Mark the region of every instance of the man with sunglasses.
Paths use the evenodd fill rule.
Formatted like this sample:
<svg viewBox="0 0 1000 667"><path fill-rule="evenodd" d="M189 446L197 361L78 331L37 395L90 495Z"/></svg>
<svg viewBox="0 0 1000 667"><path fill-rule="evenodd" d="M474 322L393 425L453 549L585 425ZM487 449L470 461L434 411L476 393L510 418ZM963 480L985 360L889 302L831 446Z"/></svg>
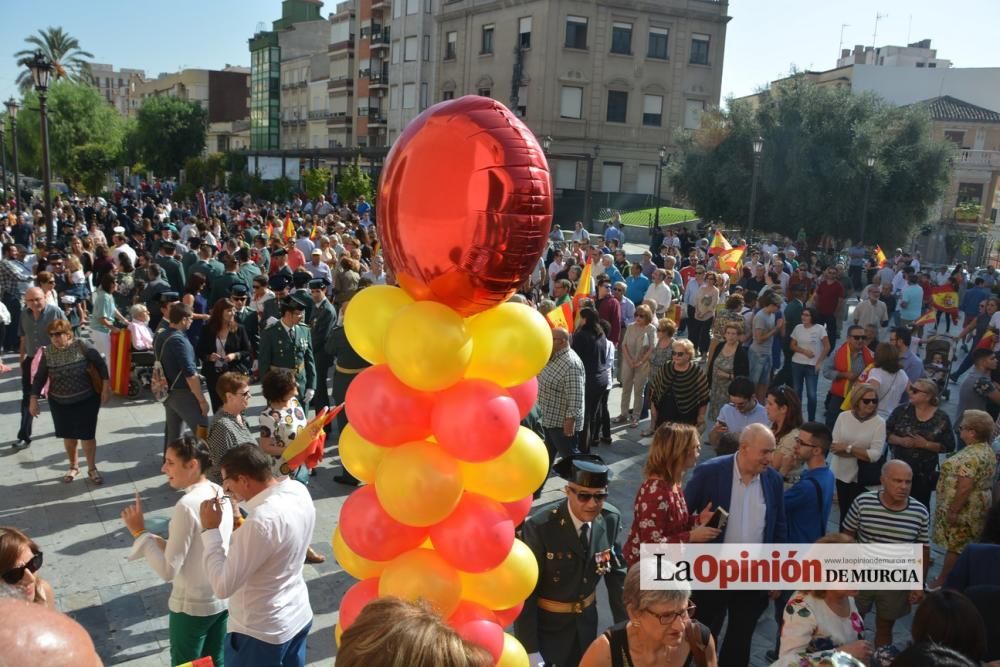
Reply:
<svg viewBox="0 0 1000 667"><path fill-rule="evenodd" d="M832 382L826 397L824 421L831 431L841 411L841 405L851 386L868 366L874 362L874 356L865 343L864 329L857 325L851 325L848 329L846 341L826 358L822 372L825 377Z"/></svg>
<svg viewBox="0 0 1000 667"><path fill-rule="evenodd" d="M597 638L598 616L595 604L597 583L604 578L614 622L618 623L627 619L623 601L623 586L627 568L623 556L621 541L621 516L617 509L606 502L610 470L598 456L582 454L562 458L553 468L567 483L565 490L567 498L553 506L543 507L526 519L519 532L519 537L530 547L538 562L539 574L536 586L515 623L515 634L529 653L539 652L547 665L564 666L577 665L588 647Z"/></svg>

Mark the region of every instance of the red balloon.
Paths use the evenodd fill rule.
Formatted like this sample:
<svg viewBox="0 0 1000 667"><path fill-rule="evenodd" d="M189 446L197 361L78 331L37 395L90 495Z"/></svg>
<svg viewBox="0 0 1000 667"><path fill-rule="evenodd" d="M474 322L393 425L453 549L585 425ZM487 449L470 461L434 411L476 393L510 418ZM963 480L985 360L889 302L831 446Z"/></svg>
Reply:
<svg viewBox="0 0 1000 667"><path fill-rule="evenodd" d="M466 623L457 628L457 632L465 641L479 645L488 651L496 662L498 663L503 652L504 640L504 631L498 623L482 620L475 620Z"/></svg>
<svg viewBox="0 0 1000 667"><path fill-rule="evenodd" d="M515 606L505 610L493 610L499 624L503 627L506 628L512 625L523 609L524 605L524 601Z"/></svg>
<svg viewBox="0 0 1000 667"><path fill-rule="evenodd" d="M509 395L514 399L518 406L520 419L524 419L532 409L537 400L538 388L537 378L531 378L531 379L519 385L505 388Z"/></svg>
<svg viewBox="0 0 1000 667"><path fill-rule="evenodd" d="M343 504L340 515L339 524L341 536L347 545L354 553L363 558L376 561L389 561L403 553L420 546L427 537L426 529L409 526L393 519L380 505L373 485L367 485L353 492Z"/></svg>
<svg viewBox="0 0 1000 667"><path fill-rule="evenodd" d="M402 288L416 300L437 300L467 317L506 301L530 275L543 251L551 225L553 205L550 175L546 158L533 133L501 103L486 97L472 95L435 104L409 123L388 154L378 191L379 233L386 259Z"/></svg>
<svg viewBox="0 0 1000 667"><path fill-rule="evenodd" d="M430 527L429 534L435 550L453 567L467 572L482 573L499 566L509 554L514 541L514 524L503 505L485 496L469 492L465 492L454 511L444 520Z"/></svg>
<svg viewBox="0 0 1000 667"><path fill-rule="evenodd" d="M503 454L512 444L520 426L517 403L499 386L489 381L476 379L462 381L450 388L437 394L431 418L432 431L438 443L454 457L467 462L482 462L491 460Z"/></svg>
<svg viewBox="0 0 1000 667"><path fill-rule="evenodd" d="M447 623L456 629L467 622L479 620L483 620L493 622L497 622L497 618L493 611L477 603L465 600L462 600L457 608L447 620Z"/></svg>
<svg viewBox="0 0 1000 667"><path fill-rule="evenodd" d="M426 439L431 433L430 418L432 403L430 395L410 388L395 377L386 364L371 367L361 372L352 382L346 394L347 413L351 424L361 437L375 444L383 446L395 446L408 442Z"/></svg>
<svg viewBox="0 0 1000 667"><path fill-rule="evenodd" d="M379 578L370 578L354 584L344 595L340 605L338 622L342 630L346 630L356 619L366 604L378 597Z"/></svg>
<svg viewBox="0 0 1000 667"><path fill-rule="evenodd" d="M530 494L524 498L518 501L503 504L515 526L519 525L525 518L531 510L534 498Z"/></svg>

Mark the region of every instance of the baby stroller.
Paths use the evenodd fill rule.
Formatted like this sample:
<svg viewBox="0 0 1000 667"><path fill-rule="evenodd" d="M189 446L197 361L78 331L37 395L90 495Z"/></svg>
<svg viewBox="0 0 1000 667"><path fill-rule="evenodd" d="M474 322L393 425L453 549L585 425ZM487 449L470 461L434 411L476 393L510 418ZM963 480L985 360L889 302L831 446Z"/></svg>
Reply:
<svg viewBox="0 0 1000 667"><path fill-rule="evenodd" d="M949 380L954 354L955 337L947 334L934 334L928 338L926 343L925 360L925 373L928 378L935 382L942 400L946 401L950 398Z"/></svg>

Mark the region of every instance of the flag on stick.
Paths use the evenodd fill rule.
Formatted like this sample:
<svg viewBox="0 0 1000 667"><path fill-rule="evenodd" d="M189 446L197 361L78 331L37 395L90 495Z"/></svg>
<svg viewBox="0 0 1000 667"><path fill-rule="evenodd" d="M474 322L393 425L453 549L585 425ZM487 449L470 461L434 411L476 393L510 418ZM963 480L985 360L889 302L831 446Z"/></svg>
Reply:
<svg viewBox="0 0 1000 667"><path fill-rule="evenodd" d="M592 271L592 266L590 261L587 261L584 266L580 276L574 297L585 297L591 295Z"/></svg>
<svg viewBox="0 0 1000 667"><path fill-rule="evenodd" d="M914 326L923 326L935 323L935 314L933 310L929 310L918 318L918 319L914 321Z"/></svg>
<svg viewBox="0 0 1000 667"><path fill-rule="evenodd" d="M880 246L876 245L875 248L875 258L877 263L880 268L885 266L887 262L887 259L885 255Z"/></svg>
<svg viewBox="0 0 1000 667"><path fill-rule="evenodd" d="M949 283L944 285L936 286L931 288L931 301L932 305L935 310L942 311L953 315L958 313L958 309L959 303L958 294L955 290L954 286Z"/></svg>
<svg viewBox="0 0 1000 667"><path fill-rule="evenodd" d="M711 255L720 254L733 249L731 245L720 231L716 231L709 247L709 254Z"/></svg>
<svg viewBox="0 0 1000 667"><path fill-rule="evenodd" d="M295 238L295 229L290 213L286 213L286 216L284 221L283 234L285 241Z"/></svg>
<svg viewBox="0 0 1000 667"><path fill-rule="evenodd" d="M730 274L735 271L739 272L741 261L747 246L739 246L725 251L718 255L718 262L719 270Z"/></svg>
<svg viewBox="0 0 1000 667"><path fill-rule="evenodd" d="M569 333L573 333L574 329L574 321L572 304L566 302L547 313L546 316L551 328L565 328Z"/></svg>

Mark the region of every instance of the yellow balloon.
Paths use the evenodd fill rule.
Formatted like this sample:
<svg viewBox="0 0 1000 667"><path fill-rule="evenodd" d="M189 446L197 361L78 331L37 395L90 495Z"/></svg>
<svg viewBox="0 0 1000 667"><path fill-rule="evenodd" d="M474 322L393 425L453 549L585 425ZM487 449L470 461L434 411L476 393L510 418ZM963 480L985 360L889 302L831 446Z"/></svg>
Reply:
<svg viewBox="0 0 1000 667"><path fill-rule="evenodd" d="M453 310L439 303L421 300L400 310L385 337L385 358L395 376L408 386L421 391L437 391L447 388L462 379L472 352L472 343L464 319Z"/></svg>
<svg viewBox="0 0 1000 667"><path fill-rule="evenodd" d="M385 363L384 347L386 334L393 325L400 310L413 303L413 299L403 290L395 286L377 285L359 291L352 299L344 317L345 332L354 350L372 364Z"/></svg>
<svg viewBox="0 0 1000 667"><path fill-rule="evenodd" d="M411 601L422 599L428 602L444 618L450 616L458 606L462 593L462 583L458 572L435 552L424 549L414 549L395 558L384 570L379 580L379 596L394 596Z"/></svg>
<svg viewBox="0 0 1000 667"><path fill-rule="evenodd" d="M510 552L503 562L492 570L482 573L460 572L462 583L462 598L482 605L490 609L507 609L516 605L525 600L534 590L538 576L538 565L534 554L528 546L520 540L515 539Z"/></svg>
<svg viewBox="0 0 1000 667"><path fill-rule="evenodd" d="M544 442L531 430L521 425L511 446L497 458L479 463L460 462L466 490L481 494L503 503L519 501L540 487L547 477L549 466L548 455Z"/></svg>
<svg viewBox="0 0 1000 667"><path fill-rule="evenodd" d="M465 374L466 378L486 379L504 387L514 386L527 381L538 374L548 361L552 347L551 329L543 316L528 305L507 302L478 314L466 321L473 341L473 353Z"/></svg>
<svg viewBox="0 0 1000 667"><path fill-rule="evenodd" d="M337 561L348 574L357 579L362 580L379 576L388 564L388 561L374 561L366 559L353 552L343 540L338 526L334 532L332 540L333 551Z"/></svg>
<svg viewBox="0 0 1000 667"><path fill-rule="evenodd" d="M438 445L424 441L418 441L387 449L375 478L375 488L380 504L391 517L409 526L430 526L446 518L458 504L463 490L463 477L457 460Z"/></svg>
<svg viewBox="0 0 1000 667"><path fill-rule="evenodd" d="M342 465L355 477L367 483L374 482L378 467L387 451L387 448L376 445L362 438L349 423L338 439L338 449Z"/></svg>
<svg viewBox="0 0 1000 667"><path fill-rule="evenodd" d="M340 647L343 631L339 623L335 624L334 633L335 643L338 648ZM506 650L506 644L504 649ZM504 642L506 643L506 638Z"/></svg>
<svg viewBox="0 0 1000 667"><path fill-rule="evenodd" d="M518 640L510 634L505 632L501 656L495 667L529 667L529 658L527 652Z"/></svg>

